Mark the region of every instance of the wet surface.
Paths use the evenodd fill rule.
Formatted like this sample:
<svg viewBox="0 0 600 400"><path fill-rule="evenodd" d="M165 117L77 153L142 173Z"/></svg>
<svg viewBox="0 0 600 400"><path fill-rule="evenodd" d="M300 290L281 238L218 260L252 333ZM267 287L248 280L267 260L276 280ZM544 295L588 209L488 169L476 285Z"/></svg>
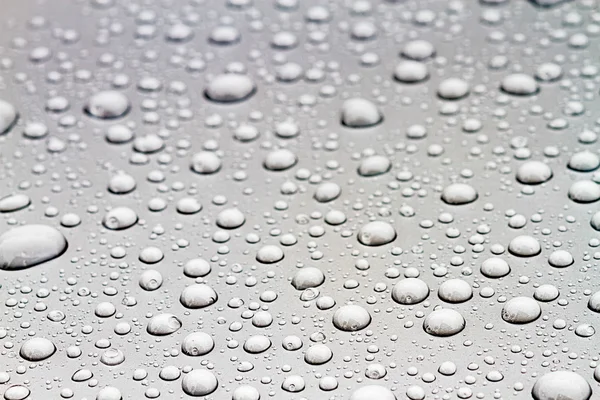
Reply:
<svg viewBox="0 0 600 400"><path fill-rule="evenodd" d="M0 22L0 214L0 395L9 400L49 398L113 400L142 398L419 400L482 399L589 400L600 394L600 356L595 336L600 320L600 155L598 142L600 2L594 1L305 1L286 0L166 1L69 0L62 2L4 0Z"/></svg>

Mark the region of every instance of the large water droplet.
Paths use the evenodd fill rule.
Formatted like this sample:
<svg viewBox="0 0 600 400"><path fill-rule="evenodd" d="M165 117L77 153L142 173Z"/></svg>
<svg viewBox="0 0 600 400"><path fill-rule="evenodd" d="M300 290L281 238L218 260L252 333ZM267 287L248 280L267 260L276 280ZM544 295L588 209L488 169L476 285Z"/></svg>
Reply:
<svg viewBox="0 0 600 400"><path fill-rule="evenodd" d="M416 278L407 278L399 281L395 284L392 290L392 297L395 302L407 305L420 303L426 299L429 295L430 290L427 284L423 280Z"/></svg>
<svg viewBox="0 0 600 400"><path fill-rule="evenodd" d="M0 135L5 134L14 126L18 118L18 114L16 108L11 104L4 100L0 99Z"/></svg>
<svg viewBox="0 0 600 400"><path fill-rule="evenodd" d="M439 309L430 313L424 320L423 325L425 332L434 336L445 337L457 334L465 328L466 323L464 318L458 311L450 309Z"/></svg>
<svg viewBox="0 0 600 400"><path fill-rule="evenodd" d="M471 186L467 184L461 183L454 183L444 188L442 193L441 198L445 203L452 205L461 205L468 204L474 202L478 198L478 194L476 190Z"/></svg>
<svg viewBox="0 0 600 400"><path fill-rule="evenodd" d="M19 353L21 357L28 361L35 362L44 360L52 356L56 351L56 347L53 342L45 338L33 338L28 340L22 345Z"/></svg>
<svg viewBox="0 0 600 400"><path fill-rule="evenodd" d="M390 390L385 387L377 385L367 385L359 388L354 391L350 396L350 400L396 400L396 396Z"/></svg>
<svg viewBox="0 0 600 400"><path fill-rule="evenodd" d="M256 91L256 86L254 82L249 76L238 74L229 73L215 76L208 85L205 92L207 98L214 101L222 103L231 103L245 100L252 96Z"/></svg>
<svg viewBox="0 0 600 400"><path fill-rule="evenodd" d="M589 400L592 395L592 390L588 382L579 374L569 371L555 371L546 374L539 378L534 385L531 394L535 400Z"/></svg>
<svg viewBox="0 0 600 400"><path fill-rule="evenodd" d="M537 301L529 297L525 297L516 297L506 302L502 310L502 318L507 322L515 324L526 324L535 321L541 314L541 307Z"/></svg>
<svg viewBox="0 0 600 400"><path fill-rule="evenodd" d="M198 396L205 396L214 392L218 386L218 382L216 377L212 372L205 369L194 369L183 376L182 384L182 388L185 393L191 396L197 397Z"/></svg>
<svg viewBox="0 0 600 400"><path fill-rule="evenodd" d="M333 317L333 323L335 327L343 331L352 332L361 330L367 327L371 321L371 316L367 310L360 306L356 305L346 305L339 308L335 313Z"/></svg>
<svg viewBox="0 0 600 400"><path fill-rule="evenodd" d="M181 328L182 322L174 315L165 313L157 315L151 318L147 326L147 332L152 335L157 336L164 336L169 335L175 332Z"/></svg>
<svg viewBox="0 0 600 400"><path fill-rule="evenodd" d="M393 226L386 222L380 221L373 221L361 227L358 233L358 241L365 246L381 246L394 241L397 235Z"/></svg>
<svg viewBox="0 0 600 400"><path fill-rule="evenodd" d="M383 116L375 104L368 100L361 98L353 98L345 101L342 106L341 119L342 124L348 127L355 128L365 128L374 126L382 122Z"/></svg>
<svg viewBox="0 0 600 400"><path fill-rule="evenodd" d="M90 116L101 119L113 119L122 117L128 113L131 107L130 102L126 95L120 92L110 90L99 92L91 96L87 101L84 107L85 112Z"/></svg>
<svg viewBox="0 0 600 400"><path fill-rule="evenodd" d="M6 232L0 236L0 269L7 270L17 270L31 267L56 258L63 254L66 250L68 245L66 238L59 231L52 227L44 225L27 225L15 228Z"/></svg>

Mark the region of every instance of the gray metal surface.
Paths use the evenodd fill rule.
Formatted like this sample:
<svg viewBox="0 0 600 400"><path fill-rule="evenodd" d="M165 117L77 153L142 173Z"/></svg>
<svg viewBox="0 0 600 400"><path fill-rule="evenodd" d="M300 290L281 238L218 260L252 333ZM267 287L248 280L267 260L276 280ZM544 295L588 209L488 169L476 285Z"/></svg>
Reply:
<svg viewBox="0 0 600 400"><path fill-rule="evenodd" d="M600 391L593 374L599 358L597 342L598 314L587 307L590 297L600 289L598 267L600 236L590 222L600 205L593 197L600 178L593 161L598 154L598 41L600 14L596 0L573 1L546 8L515 0L496 5L470 1L302 1L287 11L272 1L62 1L4 0L0 7L0 98L14 106L20 118L0 139L0 193L29 195L31 205L2 215L1 234L20 225L41 224L59 229L69 244L63 255L29 268L0 268L0 393L10 400L29 390L28 398L137 399L145 397L188 398L181 385L190 370L209 370L219 382L209 399L255 400L252 389L234 391L243 385L253 386L263 399L352 399L389 400L377 391L356 392L367 385L385 386L399 399L488 399L531 399L534 382L552 371L574 371L587 382L596 397ZM435 48L435 56L424 61L430 76L420 83L400 83L392 76L407 42L425 39ZM206 98L205 89L224 71L249 75L257 90L246 99L227 104ZM551 301L539 301L541 316L521 325L507 322L501 311L510 299L553 290L540 285L553 285L560 295ZM544 62L560 65L563 74L553 82L536 81L540 92L524 96L500 90L502 79L517 72L533 77ZM126 95L132 108L116 119L95 118L83 111L92 94L109 89ZM356 129L340 123L345 101L350 98L368 99L384 118L374 126ZM424 319L439 307L458 311L466 323L464 330L445 338L424 331ZM415 305L400 304L392 298L392 287L404 278L417 276L429 286L428 298ZM108 143L105 132L116 123L129 126L136 139L158 134L165 145L149 155L139 151L142 142ZM372 317L366 328L350 333L333 324L335 312L347 304L358 305ZM392 242L377 247L361 244L356 235L370 221L388 222L397 234ZM214 304L189 310L179 300L185 287L204 282L219 296ZM548 164L553 175L540 185L524 184L517 179L517 170L531 160ZM109 209L124 206L136 211L138 222L125 230L108 230L102 221ZM456 304L439 299L438 287L456 277L472 287L472 298ZM43 361L27 361L20 352L24 343L34 337L47 338L58 350ZM211 335L215 349L195 358L182 353L182 340L193 331ZM452 206L441 195L452 183L466 183L478 193L475 202ZM194 155L203 150L217 155L222 165L214 174L197 174L189 167ZM307 266L319 269L326 279L316 289L296 290L291 279ZM153 316L173 313L182 328L164 337L146 331ZM509 243L521 234L534 237L542 252L529 258L508 252ZM264 166L269 153L288 148L298 160L289 170L273 171ZM371 155L382 155L392 163L389 171L366 178L357 169ZM469 94L454 101L439 97L447 78L460 78L469 84ZM510 264L510 274L494 280L481 273L481 264L493 256ZM576 400L587 398L585 385L574 382L547 390L535 400L548 400L564 389ZM122 171L135 179L135 189L126 194L111 194L108 183ZM219 212L236 207L246 220L234 230L217 226ZM211 273L195 279L184 275L184 264L196 257L209 261ZM334 354L329 361L314 366L305 360L308 348L323 343ZM215 27L236 27L240 41L224 45L209 41ZM324 181L338 184L342 194L328 203L315 200L315 191ZM269 265L256 258L266 245L279 246L285 258ZM257 334L270 338L270 349L254 355L243 344ZM158 270L164 282L152 292L139 286L146 270ZM277 71L290 61L303 68L295 82L282 82ZM178 23L190 27L194 37L180 43L169 39L169 30ZM203 207L197 214L183 214L176 209L181 198L195 198ZM572 254L572 265L556 269L548 260L557 249ZM240 125L253 125L260 135L247 143L233 138ZM276 134L278 122L295 121L300 133L288 139ZM38 140L23 135L30 122L43 122L49 133ZM165 257L154 265L139 260L148 247L160 248ZM100 359L111 348L121 351L125 360L111 367ZM584 163L590 171L576 171L567 166L573 155L585 151ZM22 251L0 238L0 260ZM343 211L347 221L337 226L325 221L330 210ZM301 338L302 348L291 352L282 345L290 334ZM90 369L94 378L78 383L71 378L79 369ZM96 316L99 303L113 303L114 316ZM304 391L291 392L289 376L300 376L305 385ZM328 295L336 302L332 308L319 309L317 299ZM288 38L291 33L298 43L288 50L274 45ZM78 226L65 227L65 215L73 213L82 220ZM438 372L447 360L457 365L453 375ZM118 335L114 327L125 321L131 332ZM167 377L170 365L183 372L176 380ZM353 39L374 27L377 32L367 40ZM62 321L51 321L50 311L65 313ZM579 192L571 186L582 179L589 182ZM145 369L148 377L134 379L135 369ZM167 207L152 212L159 198ZM360 324L360 316L351 315L350 325ZM127 249L121 259L115 247Z"/></svg>

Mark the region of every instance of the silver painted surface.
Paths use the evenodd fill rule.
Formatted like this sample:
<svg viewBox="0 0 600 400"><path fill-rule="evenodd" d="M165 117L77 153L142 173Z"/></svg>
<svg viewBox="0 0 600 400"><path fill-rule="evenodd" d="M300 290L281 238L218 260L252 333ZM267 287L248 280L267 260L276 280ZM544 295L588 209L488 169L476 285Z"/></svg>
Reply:
<svg viewBox="0 0 600 400"><path fill-rule="evenodd" d="M471 389L473 398L528 399L536 379L553 370L573 370L586 379L597 396L600 391L593 372L599 357L596 334L585 339L574 332L581 323L600 328L598 315L586 308L590 295L600 289L598 238L589 221L600 203L578 204L567 197L570 185L580 179L600 179L597 172L575 172L566 167L572 154L586 149L598 154L598 143L583 144L577 137L586 129L597 131L599 75L582 76L583 66L598 64L598 39L595 34L600 15L593 1L571 2L547 9L514 0L494 7L473 1L372 2L370 15L352 15L349 2L329 1L330 20L322 23L306 22L307 9L322 2L302 2L295 11L282 12L270 1L258 1L243 10L218 1L119 1L104 9L86 1L3 1L0 29L0 98L15 105L20 120L0 141L1 194L26 193L32 200L30 207L3 215L2 233L19 224L44 224L60 229L69 243L66 253L51 261L21 271L0 271L0 370L11 378L0 386L0 393L17 384L29 387L32 399L59 398L72 390L74 399L94 399L104 386L118 387L124 399L140 399L149 388L159 389L161 398L184 398L180 379L168 382L158 376L164 366L212 370L220 385L207 399L229 399L240 384L254 385L264 399L348 399L357 388L371 383L385 386L403 400L410 385L422 386L428 399L454 399ZM233 62L242 64L258 86L255 96L236 104L218 104L203 97L207 83ZM400 84L391 77L404 44L412 39L428 39L436 49L435 59L427 61L431 77L423 83ZM116 74L126 74L132 82L121 91L131 100L131 111L117 121L90 118L82 109L92 93L109 89ZM213 271L203 279L219 294L216 304L196 311L183 308L178 297L194 280L183 275L183 263L197 256L209 260ZM541 243L542 254L528 258L501 253L512 269L509 276L489 280L479 270L495 243L507 247L518 235L531 235ZM518 296L532 297L538 285L552 284L561 291L557 300L541 303L542 316L523 326L506 323L501 315L504 302ZM517 97L499 91L502 78L519 70L530 75L545 61L561 64L564 74L560 82L541 83L538 95ZM136 137L158 133L166 144L143 165L132 164L132 142L116 146L105 141L105 130L116 123L131 124ZM380 125L354 130L339 123L343 100L360 96L376 103L385 117ZM333 309L320 310L289 283L299 267L316 266L326 275L319 294L335 298ZM407 306L392 301L391 289L408 267L414 267L432 291L423 303ZM457 310L466 320L465 330L442 339L423 332L423 320L438 305ZM349 303L365 307L373 320L360 332L342 332L331 323L336 309ZM371 220L387 221L397 230L394 242L378 247L366 247L357 241L358 230ZM554 171L551 180L539 186L522 185L515 179L516 170L527 160L545 161ZM215 240L217 213L234 205L244 213L245 223L223 244ZM450 278L463 278L473 288L473 299L451 306L438 299L437 288ZM278 82L273 74L284 59L323 72L320 81ZM32 336L49 338L58 351L45 361L31 363L18 355L22 344ZM139 223L123 231L106 230L100 222L109 208L125 206L137 211ZM181 353L182 338L198 330L212 335L216 347L204 357L189 357ZM440 198L444 186L463 181L477 190L478 200L464 206L447 205ZM462 100L444 101L436 95L438 84L450 76L468 80L472 92ZM207 148L222 159L222 168L213 175L197 175L188 167L193 154ZM151 315L174 313L183 327L169 336L155 337L145 331ZM262 164L267 154L275 148L288 148L299 158L296 165L283 172L267 171ZM361 159L372 153L390 158L391 171L372 178L356 173ZM333 353L333 360L315 367L302 358L318 332ZM220 24L239 28L241 42L223 47L208 42L209 32ZM136 190L119 196L108 192L108 181L120 170L136 178ZM164 39L168 26L187 19L195 37L181 45ZM342 195L331 203L319 203L312 197L320 181L340 184ZM362 20L372 21L379 31L372 41L351 40L349 27ZM148 40L134 38L143 11L154 10L156 35ZM125 361L112 368L100 362L102 338L124 353ZM157 291L144 291L137 282L145 269L158 269L165 281ZM242 344L257 333L268 336L273 346L261 355L248 354ZM300 43L291 50L274 49L270 44L275 32L292 30ZM269 266L255 260L263 245L280 245L286 257ZM233 131L241 122L257 126L261 136L248 144L233 139ZM279 139L273 132L276 123L291 118L299 124L299 137ZM42 140L27 140L22 134L26 122L43 121L50 133ZM175 210L178 199L192 196L202 204L201 212L185 216ZM553 269L547 257L559 248L573 254L574 265ZM165 259L149 266L138 260L139 251L152 245L161 249ZM285 377L300 374L307 387L294 394L281 389ZM270 327L256 328L250 318L261 307L274 317ZM348 221L337 227L324 223L323 216L332 209L344 211ZM46 102L57 95L68 99L68 110L58 113L46 111ZM50 60L32 63L29 52L42 45L53 51ZM158 79L163 87L155 92L141 91L136 84L147 76ZM302 338L303 348L294 352L282 349L282 340L290 334ZM116 304L116 314L106 319L93 315L100 302ZM521 230L508 227L509 209L525 216L528 222ZM388 375L376 380L364 376L368 365L382 363ZM406 131L414 123L426 126L427 136L418 140L407 138ZM71 381L74 371L90 368L97 383ZM75 212L83 222L72 229L60 226L62 215ZM335 376L340 387L330 392L318 389L322 376ZM56 154L47 150L49 136L63 140L67 149ZM590 41L586 49L574 48L569 37L584 32ZM477 133L465 133L461 127L468 117L483 122ZM432 25L414 23L420 9L433 11ZM454 361L458 371L450 377L437 372L444 361ZM165 199L167 208L156 213L147 209L150 198ZM360 56L371 51L381 58L376 66L363 66ZM284 195L279 188L288 180L299 186L298 194ZM489 68L491 58L506 55L507 66L499 70ZM582 116L564 112L570 101L585 105ZM113 327L124 320L133 326L130 334L117 335ZM63 43L65 29L73 29L81 36L76 43ZM279 244L284 233L293 233L299 242L291 247ZM67 314L63 322L51 322L46 316L54 309ZM115 245L127 248L126 256L117 260L109 254ZM277 291L278 299L269 303L259 300L265 290ZM309 32L326 32L322 44L311 43ZM192 73L186 65L201 58L205 69ZM161 171L165 180L155 184L147 179L151 171ZM149 371L144 382L132 379L136 367ZM83 355L69 359L65 349L77 344ZM92 72L87 83L74 78L80 69ZM174 80L186 85L185 94L172 93ZM481 21L487 12L501 16L498 23ZM437 219L446 211L455 219L446 225ZM126 295L137 298L136 307L121 304ZM400 269L400 277L385 277L390 266ZM404 205L414 208L414 217L399 214ZM322 237L311 237L311 227L324 227ZM409 181L395 178L401 170L413 173ZM245 301L238 309L227 305L233 297ZM369 270L355 268L359 259L368 259ZM443 146L442 155L430 156L431 146ZM461 231L456 239L446 236L450 227ZM249 372L236 370L246 361L254 366ZM496 383L488 378L494 370L504 377ZM495 289L490 298L480 296L486 286ZM558 318L567 322L563 330L552 326ZM561 118L569 125L563 129L552 128ZM257 234L261 241L249 244L248 234ZM48 297L35 296L42 287L49 290ZM239 332L229 329L233 322L243 323ZM444 113L450 103L458 105L454 113ZM225 205L214 204L219 195L228 199ZM56 207L58 215L49 218L48 207ZM42 27L30 20L44 17ZM38 301L48 308L35 312Z"/></svg>

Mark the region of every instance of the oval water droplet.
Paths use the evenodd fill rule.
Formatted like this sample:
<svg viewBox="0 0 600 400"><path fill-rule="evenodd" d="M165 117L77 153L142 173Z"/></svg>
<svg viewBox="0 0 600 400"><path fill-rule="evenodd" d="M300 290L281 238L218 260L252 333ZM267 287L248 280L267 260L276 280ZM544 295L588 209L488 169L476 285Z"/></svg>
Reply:
<svg viewBox="0 0 600 400"><path fill-rule="evenodd" d="M59 231L52 227L44 225L35 225L31 224L14 228L0 235L0 269L7 270L18 270L31 267L59 257L67 250L68 244L66 239Z"/></svg>

